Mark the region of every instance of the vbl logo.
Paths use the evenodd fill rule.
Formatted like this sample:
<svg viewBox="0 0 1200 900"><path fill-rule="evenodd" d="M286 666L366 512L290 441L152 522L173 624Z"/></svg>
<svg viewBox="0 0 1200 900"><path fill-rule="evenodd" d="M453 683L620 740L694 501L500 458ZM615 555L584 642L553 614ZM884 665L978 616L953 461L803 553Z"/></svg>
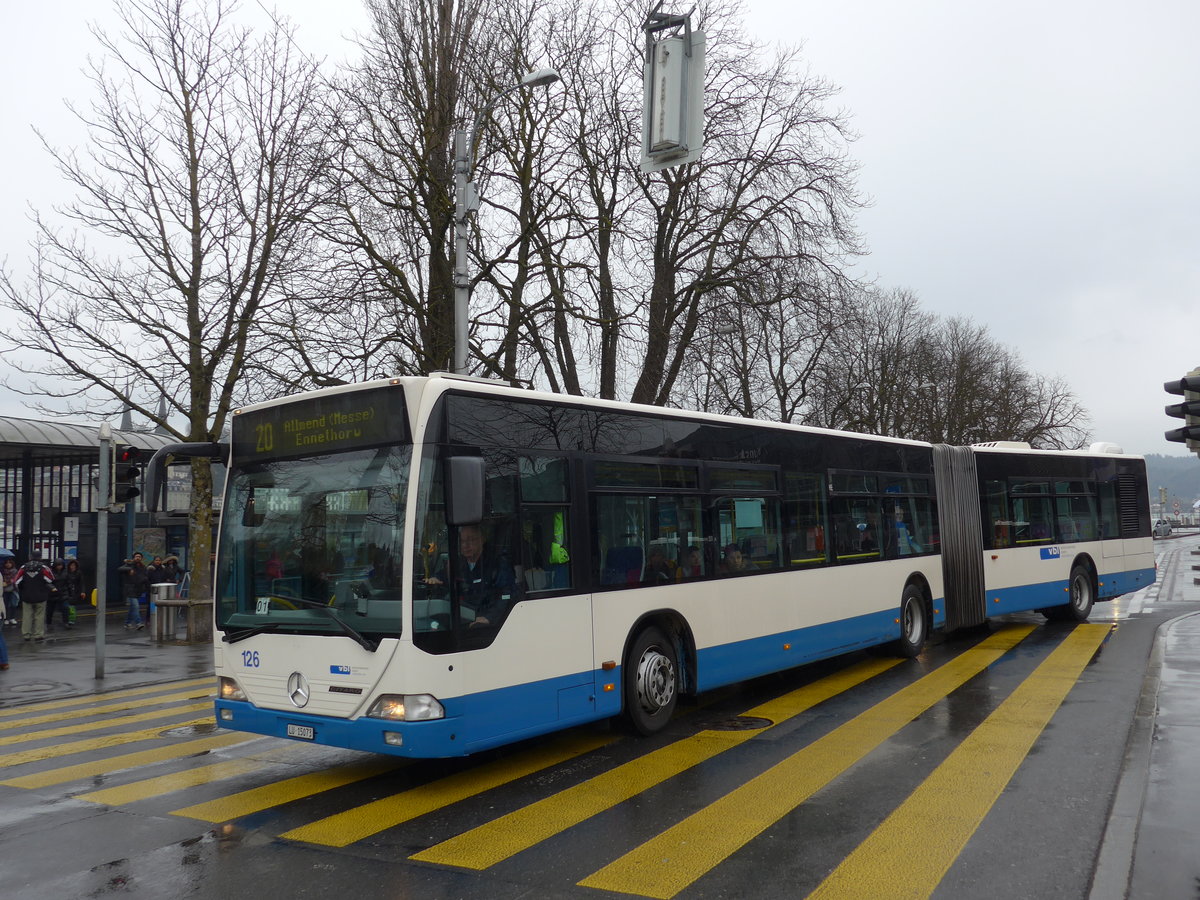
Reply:
<svg viewBox="0 0 1200 900"><path fill-rule="evenodd" d="M1040 555L1041 559L1056 559L1060 558L1060 551L1058 547L1043 547L1040 551Z"/></svg>
<svg viewBox="0 0 1200 900"><path fill-rule="evenodd" d="M347 675L351 674L351 667L346 665L330 665L330 674L336 674Z"/></svg>

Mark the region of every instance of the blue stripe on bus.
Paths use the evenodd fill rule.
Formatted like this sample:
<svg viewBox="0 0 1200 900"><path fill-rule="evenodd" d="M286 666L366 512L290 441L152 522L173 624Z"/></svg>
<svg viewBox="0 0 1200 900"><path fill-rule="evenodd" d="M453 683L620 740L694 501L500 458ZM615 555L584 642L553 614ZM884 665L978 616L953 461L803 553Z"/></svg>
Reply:
<svg viewBox="0 0 1200 900"><path fill-rule="evenodd" d="M315 743L349 749L414 757L461 756L621 713L621 667L607 671L585 672L443 700L446 718L427 722L389 722L365 717L349 720L254 707L250 702L216 700L217 721L231 728L286 739L288 724L313 727ZM704 690L874 645L899 637L896 609L847 620L699 650L699 690ZM402 734L402 746L385 743L385 732ZM221 710L229 710L233 720L221 720Z"/></svg>
<svg viewBox="0 0 1200 900"><path fill-rule="evenodd" d="M1068 579L999 589L986 590L987 616L1035 610L1055 606L1064 605L1069 602ZM1151 568L1106 574L1099 578L1100 583L1097 587L1097 599L1107 599L1138 590L1155 582L1155 570Z"/></svg>
<svg viewBox="0 0 1200 900"><path fill-rule="evenodd" d="M847 619L698 650L698 690L703 691L890 641L899 637L898 610L888 610Z"/></svg>
<svg viewBox="0 0 1200 900"><path fill-rule="evenodd" d="M392 722L366 717L351 720L256 707L249 702L217 700L215 704L217 723L234 729L281 738L288 738L288 724L313 727L313 742L334 747L414 757L448 757L464 755L614 715L620 712L620 669L607 672L585 672L442 700L446 715L443 719L421 722ZM399 747L385 742L385 732L402 734L403 742ZM233 720L222 720L220 711L229 710ZM613 691L603 692L603 684L614 684Z"/></svg>

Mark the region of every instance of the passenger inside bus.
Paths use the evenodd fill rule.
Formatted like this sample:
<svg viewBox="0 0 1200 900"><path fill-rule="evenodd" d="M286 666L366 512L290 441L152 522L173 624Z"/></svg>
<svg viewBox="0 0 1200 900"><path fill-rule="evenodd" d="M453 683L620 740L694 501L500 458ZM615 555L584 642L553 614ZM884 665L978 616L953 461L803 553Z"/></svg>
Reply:
<svg viewBox="0 0 1200 900"><path fill-rule="evenodd" d="M654 546L649 549L643 580L647 584L661 584L672 583L676 581L676 568L673 560L669 560L661 546Z"/></svg>
<svg viewBox="0 0 1200 900"><path fill-rule="evenodd" d="M734 573L748 570L747 563L741 549L737 544L731 543L725 547L722 565L722 572L729 573Z"/></svg>
<svg viewBox="0 0 1200 900"><path fill-rule="evenodd" d="M693 545L688 548L682 564L679 571L682 578L697 578L703 575L702 553L698 547Z"/></svg>
<svg viewBox="0 0 1200 900"><path fill-rule="evenodd" d="M895 554L900 556L920 554L923 550L920 544L915 540L914 536L905 519L905 512L903 506L897 504L894 509L893 518L892 536L894 543Z"/></svg>

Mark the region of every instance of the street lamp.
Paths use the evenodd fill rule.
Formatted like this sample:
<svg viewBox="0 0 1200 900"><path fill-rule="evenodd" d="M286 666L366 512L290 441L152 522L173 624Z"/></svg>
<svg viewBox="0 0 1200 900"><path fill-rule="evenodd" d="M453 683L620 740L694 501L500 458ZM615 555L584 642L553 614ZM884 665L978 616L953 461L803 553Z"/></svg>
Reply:
<svg viewBox="0 0 1200 900"><path fill-rule="evenodd" d="M455 294L454 311L455 319L453 371L457 374L467 374L468 336L468 313L471 288L468 270L468 238L467 221L470 213L478 210L479 202L478 195L473 179L473 168L480 127L497 103L505 97L521 88L546 86L561 79L554 68L542 68L528 73L516 84L505 89L491 99L476 113L469 134L461 129L456 129L454 166L456 206L455 211L455 228L454 279Z"/></svg>

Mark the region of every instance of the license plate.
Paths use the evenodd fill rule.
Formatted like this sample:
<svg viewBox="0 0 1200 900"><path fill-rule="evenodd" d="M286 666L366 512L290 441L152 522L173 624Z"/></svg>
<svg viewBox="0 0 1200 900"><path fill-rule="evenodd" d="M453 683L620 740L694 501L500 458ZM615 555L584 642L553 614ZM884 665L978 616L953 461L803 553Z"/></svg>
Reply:
<svg viewBox="0 0 1200 900"><path fill-rule="evenodd" d="M307 740L313 740L315 736L314 728L311 726L292 724L287 724L286 729L286 734L288 737L299 738Z"/></svg>

